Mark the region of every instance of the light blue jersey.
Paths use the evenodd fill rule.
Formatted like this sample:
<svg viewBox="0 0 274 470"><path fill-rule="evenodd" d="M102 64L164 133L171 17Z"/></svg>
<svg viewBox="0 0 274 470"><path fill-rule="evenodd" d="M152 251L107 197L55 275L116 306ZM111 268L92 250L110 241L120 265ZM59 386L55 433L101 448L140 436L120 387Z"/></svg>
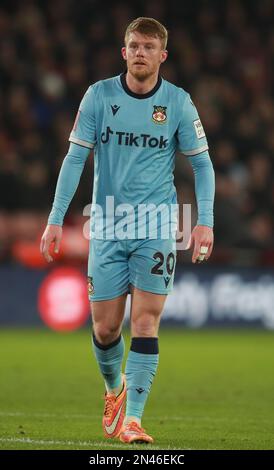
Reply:
<svg viewBox="0 0 274 470"><path fill-rule="evenodd" d="M191 157L204 153L208 148L206 137L196 109L188 93L160 77L154 89L145 94L135 94L127 87L125 74L100 81L89 87L81 102L74 126L69 138L71 142L94 150L94 174L92 228L92 238L116 239L117 223L126 228L126 233L131 234L130 238L148 238L146 207L152 204L156 206L157 232L156 239L160 233L159 229L168 224L172 234L176 228L176 220L174 220L174 210L167 213L166 208L177 203L173 172L175 164L175 151ZM125 225L125 215L130 214L131 207L135 218L135 225L130 222ZM136 218L139 210L139 227ZM157 214L159 206L164 208ZM140 224L140 213L143 217ZM100 219L103 214L103 224Z"/></svg>

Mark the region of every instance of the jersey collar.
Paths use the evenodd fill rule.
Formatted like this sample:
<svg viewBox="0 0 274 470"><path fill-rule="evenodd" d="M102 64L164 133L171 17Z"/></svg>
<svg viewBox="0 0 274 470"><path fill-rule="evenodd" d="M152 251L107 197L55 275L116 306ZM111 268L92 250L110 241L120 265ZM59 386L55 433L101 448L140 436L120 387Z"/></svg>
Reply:
<svg viewBox="0 0 274 470"><path fill-rule="evenodd" d="M126 82L126 73L128 72L124 71L120 76L120 80L123 88L126 93L131 96L138 99L145 99L150 97L154 95L160 87L162 82L162 79L159 74L157 82L153 89L147 93L143 94L136 93L132 91L131 91Z"/></svg>

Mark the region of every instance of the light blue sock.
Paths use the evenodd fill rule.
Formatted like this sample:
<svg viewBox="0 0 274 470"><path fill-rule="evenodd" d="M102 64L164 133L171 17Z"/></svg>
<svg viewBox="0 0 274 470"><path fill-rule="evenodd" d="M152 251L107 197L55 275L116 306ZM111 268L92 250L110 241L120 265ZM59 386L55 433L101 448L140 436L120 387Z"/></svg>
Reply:
<svg viewBox="0 0 274 470"><path fill-rule="evenodd" d="M118 387L122 384L122 379L121 370L125 347L124 342L122 335L119 336L115 341L108 345L101 345L93 334L93 347L94 351L99 367L104 378L107 389L111 390Z"/></svg>
<svg viewBox="0 0 274 470"><path fill-rule="evenodd" d="M147 398L150 392L151 387L157 368L159 359L158 338L132 338L131 348L129 352L126 367L127 393L127 398L126 417L133 416L141 420Z"/></svg>

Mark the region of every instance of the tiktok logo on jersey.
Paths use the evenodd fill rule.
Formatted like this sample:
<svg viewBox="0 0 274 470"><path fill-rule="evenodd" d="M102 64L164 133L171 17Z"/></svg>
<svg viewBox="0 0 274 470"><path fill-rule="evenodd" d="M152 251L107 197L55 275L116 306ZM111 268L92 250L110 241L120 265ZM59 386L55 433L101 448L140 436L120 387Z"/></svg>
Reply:
<svg viewBox="0 0 274 470"><path fill-rule="evenodd" d="M115 139L118 145L133 146L146 148L147 147L156 148L154 147L159 147L159 149L166 148L168 144L168 139L165 139L163 135L158 138L154 137L149 134L143 134L137 135L132 132L116 131L116 132L112 130L108 125L106 131L101 134L101 142L104 144L108 143L111 139Z"/></svg>

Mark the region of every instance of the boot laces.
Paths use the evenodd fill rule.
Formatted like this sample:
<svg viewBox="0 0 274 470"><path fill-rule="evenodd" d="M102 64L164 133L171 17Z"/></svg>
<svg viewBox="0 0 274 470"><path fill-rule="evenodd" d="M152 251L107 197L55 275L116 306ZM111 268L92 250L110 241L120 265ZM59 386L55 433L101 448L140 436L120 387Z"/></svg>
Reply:
<svg viewBox="0 0 274 470"><path fill-rule="evenodd" d="M137 422L133 421L129 423L126 426L126 427L129 431L140 432L145 433L145 429L142 428Z"/></svg>
<svg viewBox="0 0 274 470"><path fill-rule="evenodd" d="M116 398L117 397L113 394L107 394L104 396L105 402L104 416L107 418L110 417L113 411L114 405Z"/></svg>

